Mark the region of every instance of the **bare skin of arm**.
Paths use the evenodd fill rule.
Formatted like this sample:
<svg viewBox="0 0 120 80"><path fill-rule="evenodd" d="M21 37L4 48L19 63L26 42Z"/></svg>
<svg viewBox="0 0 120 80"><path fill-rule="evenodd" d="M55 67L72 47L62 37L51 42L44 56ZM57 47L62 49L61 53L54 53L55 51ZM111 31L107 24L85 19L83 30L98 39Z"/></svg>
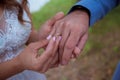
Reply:
<svg viewBox="0 0 120 80"><path fill-rule="evenodd" d="M14 59L3 63L0 63L0 79L3 80L4 80L9 77L18 73L22 72L23 70L21 66L17 61L15 57Z"/></svg>

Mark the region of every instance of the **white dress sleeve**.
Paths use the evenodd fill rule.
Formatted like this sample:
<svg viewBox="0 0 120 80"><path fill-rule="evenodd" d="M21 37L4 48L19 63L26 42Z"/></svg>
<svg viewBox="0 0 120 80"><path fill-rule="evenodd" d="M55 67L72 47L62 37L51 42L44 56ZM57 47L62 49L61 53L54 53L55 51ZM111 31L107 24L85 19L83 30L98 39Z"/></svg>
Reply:
<svg viewBox="0 0 120 80"><path fill-rule="evenodd" d="M30 35L31 29L31 24L29 22L25 22L25 23L23 26L19 21L17 15L17 11L13 10L15 11L10 10L6 10L5 9L4 14L0 21L0 63L7 61L12 59L21 53L21 52L25 47L25 45ZM46 78L44 74L42 74L32 71L26 70L9 78L6 80L46 80ZM30 20L25 11L24 10L24 14L23 16L24 20L29 21L30 21Z"/></svg>
<svg viewBox="0 0 120 80"><path fill-rule="evenodd" d="M24 49L25 45L25 44L27 41L29 37L31 30L31 24L26 22L24 25L21 24L18 19L17 15L17 11L15 11L5 10L4 13L4 15L0 21L1 26L0 27L0 62L3 62L11 59L15 57ZM29 21L29 19L24 11L24 19Z"/></svg>

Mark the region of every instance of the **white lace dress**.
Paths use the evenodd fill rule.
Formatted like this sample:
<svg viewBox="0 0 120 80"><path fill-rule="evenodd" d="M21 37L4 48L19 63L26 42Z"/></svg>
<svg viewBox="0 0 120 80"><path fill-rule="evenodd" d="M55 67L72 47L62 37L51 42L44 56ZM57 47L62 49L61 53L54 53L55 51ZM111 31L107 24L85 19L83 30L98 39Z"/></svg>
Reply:
<svg viewBox="0 0 120 80"><path fill-rule="evenodd" d="M29 37L31 30L31 24L26 22L25 25L20 24L20 22L18 20L17 15L17 11L4 10L4 12L2 16L1 15L0 24L0 63L3 62L10 60L15 57L25 48L25 44L27 41ZM26 70L24 71L23 72L11 77L8 79L6 80L46 80L45 76L44 75L33 71ZM24 20L30 21L29 20L29 19L25 11L24 10L24 14L23 16Z"/></svg>

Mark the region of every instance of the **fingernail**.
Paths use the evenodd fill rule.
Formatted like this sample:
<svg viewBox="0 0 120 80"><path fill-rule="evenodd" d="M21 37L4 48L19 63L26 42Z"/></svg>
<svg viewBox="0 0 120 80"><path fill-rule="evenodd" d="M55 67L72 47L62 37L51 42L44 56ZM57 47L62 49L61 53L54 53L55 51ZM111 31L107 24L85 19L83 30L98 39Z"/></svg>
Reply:
<svg viewBox="0 0 120 80"><path fill-rule="evenodd" d="M63 39L61 38L63 37L59 36L59 40Z"/></svg>
<svg viewBox="0 0 120 80"><path fill-rule="evenodd" d="M56 39L56 37L53 37L53 41L57 40Z"/></svg>
<svg viewBox="0 0 120 80"><path fill-rule="evenodd" d="M45 39L50 40L52 36L50 35Z"/></svg>

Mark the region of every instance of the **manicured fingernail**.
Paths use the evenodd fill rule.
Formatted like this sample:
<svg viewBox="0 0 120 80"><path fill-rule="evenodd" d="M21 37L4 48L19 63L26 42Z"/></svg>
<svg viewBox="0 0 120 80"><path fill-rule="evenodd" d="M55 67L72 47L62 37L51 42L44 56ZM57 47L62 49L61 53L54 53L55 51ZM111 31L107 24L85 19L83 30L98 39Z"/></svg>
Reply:
<svg viewBox="0 0 120 80"><path fill-rule="evenodd" d="M50 40L52 36L50 34L47 38L47 40Z"/></svg>
<svg viewBox="0 0 120 80"><path fill-rule="evenodd" d="M63 39L61 38L63 37L59 36L59 40Z"/></svg>
<svg viewBox="0 0 120 80"><path fill-rule="evenodd" d="M57 40L56 39L56 37L53 37L53 41Z"/></svg>

